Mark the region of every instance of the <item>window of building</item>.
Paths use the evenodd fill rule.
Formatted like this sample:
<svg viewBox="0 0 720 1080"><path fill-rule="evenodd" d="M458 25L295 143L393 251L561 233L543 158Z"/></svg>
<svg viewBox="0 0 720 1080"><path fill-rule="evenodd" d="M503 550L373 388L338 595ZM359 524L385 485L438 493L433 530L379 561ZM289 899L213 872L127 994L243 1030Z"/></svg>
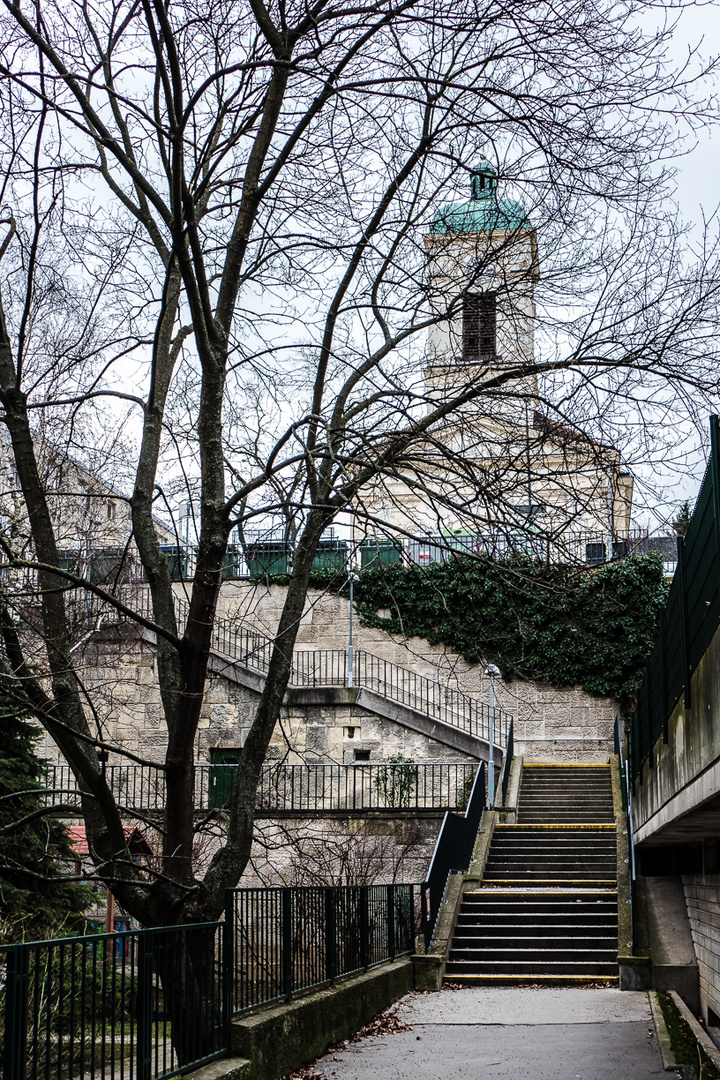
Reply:
<svg viewBox="0 0 720 1080"><path fill-rule="evenodd" d="M354 762L370 762L370 750L354 750Z"/></svg>
<svg viewBox="0 0 720 1080"><path fill-rule="evenodd" d="M115 519L115 506L114 502L110 501L107 504L107 518L111 521Z"/></svg>
<svg viewBox="0 0 720 1080"><path fill-rule="evenodd" d="M496 294L488 292L466 296L463 306L463 357L469 358L494 356L496 351Z"/></svg>

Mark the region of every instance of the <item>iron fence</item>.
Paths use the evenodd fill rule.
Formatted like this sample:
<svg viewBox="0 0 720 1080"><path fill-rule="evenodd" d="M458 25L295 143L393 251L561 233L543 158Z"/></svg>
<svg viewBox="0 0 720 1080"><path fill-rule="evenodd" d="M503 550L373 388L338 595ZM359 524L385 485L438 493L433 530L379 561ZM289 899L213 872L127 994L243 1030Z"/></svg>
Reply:
<svg viewBox="0 0 720 1080"><path fill-rule="evenodd" d="M677 566L666 606L661 616L658 636L648 660L631 721L629 737L630 781L641 780L645 762L653 763L653 747L661 735L666 738L669 718L681 695L687 708L691 703L691 678L720 623L720 421L714 416L710 417L711 453L686 536L677 536Z"/></svg>
<svg viewBox="0 0 720 1080"><path fill-rule="evenodd" d="M421 566L439 562L450 562L457 554L482 555L500 558L523 555L550 563L564 561L573 563L598 564L643 552L648 541L648 531L643 529L613 530L611 538L607 531L583 532L554 530L530 525L526 528L492 530L485 533L450 536L436 535L420 540L408 540L404 541L403 556L406 562Z"/></svg>
<svg viewBox="0 0 720 1080"><path fill-rule="evenodd" d="M159 1080L194 1068L228 1052L227 1031L224 1020L220 969L223 923L209 923L0 946L0 1024L4 1029L2 1052L2 1080L79 1080L110 1077L114 1080Z"/></svg>
<svg viewBox="0 0 720 1080"><path fill-rule="evenodd" d="M285 765L264 767L258 789L257 808L263 810L306 812L385 810L438 810L465 807L478 765L474 763L436 763L388 762L383 764L323 765Z"/></svg>
<svg viewBox="0 0 720 1080"><path fill-rule="evenodd" d="M675 552L667 550L666 538L650 538L645 529L613 530L611 537L604 531L581 532L569 529L562 531L530 523L526 526L497 528L483 532L454 535L437 534L415 539L379 537L366 538L354 548L350 542L336 537L322 538L313 562L313 570L332 569L341 572L358 560L361 565L402 563L419 566L451 561L457 554L480 555L501 558L523 554L546 562L601 563L660 547L671 562ZM146 581L145 572L134 550L99 547L96 551L60 550L58 566L114 591L131 585L142 586ZM244 579L287 574L292 571L296 545L279 535L247 540L245 544L228 544L222 566L222 580ZM191 581L195 575L198 549L196 544L161 545L172 581ZM37 587L37 575L34 569L19 572L27 587Z"/></svg>
<svg viewBox="0 0 720 1080"><path fill-rule="evenodd" d="M426 811L465 807L477 767L475 763L423 762L390 762L377 764L267 764L263 765L257 790L256 810L260 812L326 813L335 811L404 810ZM161 815L165 807L165 775L162 766L134 765L106 765L105 772L107 782L120 807L129 811ZM224 807L228 801L236 765L197 763L195 767L195 811L204 813ZM71 769L64 764L48 768L46 802L51 806L80 807L80 792Z"/></svg>
<svg viewBox="0 0 720 1080"><path fill-rule="evenodd" d="M226 924L234 928L224 962L231 979L228 988L228 1012L235 1015L331 983L338 977L359 972L414 951L415 903L416 885L406 884L232 890L227 893Z"/></svg>
<svg viewBox="0 0 720 1080"><path fill-rule="evenodd" d="M0 946L0 1065L3 1080L159 1080L187 1072L229 1053L229 1024L233 1015L331 983L336 979L413 952L415 936L415 884L311 888L241 889L227 891L225 922L137 930Z"/></svg>

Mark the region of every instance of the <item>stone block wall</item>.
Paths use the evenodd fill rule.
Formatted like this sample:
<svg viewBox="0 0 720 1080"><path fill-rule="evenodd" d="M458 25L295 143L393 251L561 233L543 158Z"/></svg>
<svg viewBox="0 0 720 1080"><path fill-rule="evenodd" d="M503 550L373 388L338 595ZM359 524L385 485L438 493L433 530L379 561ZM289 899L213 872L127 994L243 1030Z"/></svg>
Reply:
<svg viewBox="0 0 720 1080"><path fill-rule="evenodd" d="M443 815L427 814L415 817L397 812L374 814L355 818L343 815L328 817L288 817L281 820L259 817L255 825L255 840L250 862L239 884L243 887L291 885L370 884L378 881L415 883L424 880L430 863Z"/></svg>
<svg viewBox="0 0 720 1080"><path fill-rule="evenodd" d="M130 626L106 624L83 647L81 676L97 702L102 736L147 759L161 760L166 742L163 709L156 678L154 645ZM285 706L267 754L270 761L351 763L358 752L370 751L370 761L382 761L399 754L417 761L465 761L475 757L359 706L338 704L323 706ZM496 705L515 716L515 751L529 761L561 761L606 762L611 751L615 702L593 697L576 688L560 690L541 683L495 680ZM442 646L433 646L421 639L406 639L359 625L355 621L355 647L487 703L490 689L483 665L471 665ZM234 749L243 746L257 706L257 688L236 681L229 670L227 677L216 672L208 681L197 740L197 760L208 760L212 748ZM285 595L285 588L232 580L224 584L219 605L219 617L252 626L270 637L277 624ZM299 630L297 649L345 649L350 611L346 599L311 590ZM57 750L46 740L45 755L57 761Z"/></svg>
<svg viewBox="0 0 720 1080"><path fill-rule="evenodd" d="M353 764L358 753L371 762L381 762L397 755L419 762L465 762L478 760L472 752L465 752L356 704L284 705L267 753L268 762ZM90 639L82 655L81 676L96 704L103 738L147 760L163 761L167 737L156 674L155 647L127 626L108 625ZM227 677L217 673L209 676L197 737L196 761L209 761L211 749L240 749L245 743L258 703L258 691L234 679L230 670ZM59 761L59 752L48 738L42 752L49 761Z"/></svg>
<svg viewBox="0 0 720 1080"><path fill-rule="evenodd" d="M583 761L587 763L605 763L612 750L614 717L618 707L615 701L590 695L579 688L557 689L546 684L516 680L510 683L495 679L496 704L514 716L516 751L528 761ZM484 665L472 665L441 645L434 646L419 638L403 638L378 629L359 626L357 617L354 621L354 647L376 655L434 681L438 681L487 703L489 694L489 680L484 674ZM279 621L286 590L283 586L234 581L224 583L219 610L220 617L250 625L270 637ZM347 599L310 589L297 640L297 649L345 649L349 628L349 605Z"/></svg>
<svg viewBox="0 0 720 1080"><path fill-rule="evenodd" d="M695 953L698 961L701 1007L705 1024L709 1022L708 1009L714 1014L714 1023L718 1026L720 1015L720 874L684 876L683 883Z"/></svg>

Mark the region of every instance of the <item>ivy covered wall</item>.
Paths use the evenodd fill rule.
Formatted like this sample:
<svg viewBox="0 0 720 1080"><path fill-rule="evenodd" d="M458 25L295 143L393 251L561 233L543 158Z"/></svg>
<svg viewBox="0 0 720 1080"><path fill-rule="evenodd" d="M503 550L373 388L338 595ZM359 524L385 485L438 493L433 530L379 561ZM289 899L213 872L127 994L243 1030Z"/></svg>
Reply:
<svg viewBox="0 0 720 1080"><path fill-rule="evenodd" d="M471 663L495 662L506 679L521 678L550 683L554 687L580 686L590 694L613 697L626 706L641 680L645 660L655 640L659 616L669 592L659 551L591 568L539 564L526 559L478 560L461 556L425 567L393 565L365 567L355 588L355 608L362 624L407 637L420 637L458 653ZM335 572L319 572L312 584L346 594L347 585Z"/></svg>

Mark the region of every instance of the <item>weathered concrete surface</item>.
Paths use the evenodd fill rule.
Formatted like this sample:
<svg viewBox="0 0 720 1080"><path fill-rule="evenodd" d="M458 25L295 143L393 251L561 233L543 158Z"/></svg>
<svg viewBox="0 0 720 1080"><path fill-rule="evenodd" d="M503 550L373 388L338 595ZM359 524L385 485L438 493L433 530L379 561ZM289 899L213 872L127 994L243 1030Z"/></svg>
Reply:
<svg viewBox="0 0 720 1080"><path fill-rule="evenodd" d="M691 677L691 707L686 709L682 697L669 718L667 742L660 736L653 747L652 762L643 765L642 782L634 785L633 810L636 843L671 844L697 841L706 836L720 837L720 678L720 629L716 634Z"/></svg>
<svg viewBox="0 0 720 1080"><path fill-rule="evenodd" d="M277 1006L260 1010L231 1024L231 1050L234 1055L247 1061L242 1080L275 1080L303 1066L338 1041L347 1038L393 1002L404 995L413 984L413 966L410 959L402 959L392 963L384 964L363 974L340 981L332 987Z"/></svg>
<svg viewBox="0 0 720 1080"><path fill-rule="evenodd" d="M250 1063L247 1059L236 1057L228 1057L219 1059L191 1072L192 1080L250 1080L248 1071Z"/></svg>
<svg viewBox="0 0 720 1080"><path fill-rule="evenodd" d="M466 1080L490 1077L499 1080L647 1080L665 1075L646 993L625 993L614 989L468 987L429 995L412 995L399 1006L398 1017L414 1026L409 1032L367 1038L323 1058L314 1067L326 1080L438 1080L443 1077Z"/></svg>
<svg viewBox="0 0 720 1080"><path fill-rule="evenodd" d="M709 1010L720 1017L720 873L688 875L682 879L694 949L698 964L700 996L700 1007L705 1023L709 1022ZM674 986L690 1006L694 1008L692 999L684 994L681 986Z"/></svg>
<svg viewBox="0 0 720 1080"><path fill-rule="evenodd" d="M694 948L684 891L680 877L647 877L645 881L649 941L649 951L652 963L653 988L660 991L675 990L693 1010L700 1011L698 965Z"/></svg>

